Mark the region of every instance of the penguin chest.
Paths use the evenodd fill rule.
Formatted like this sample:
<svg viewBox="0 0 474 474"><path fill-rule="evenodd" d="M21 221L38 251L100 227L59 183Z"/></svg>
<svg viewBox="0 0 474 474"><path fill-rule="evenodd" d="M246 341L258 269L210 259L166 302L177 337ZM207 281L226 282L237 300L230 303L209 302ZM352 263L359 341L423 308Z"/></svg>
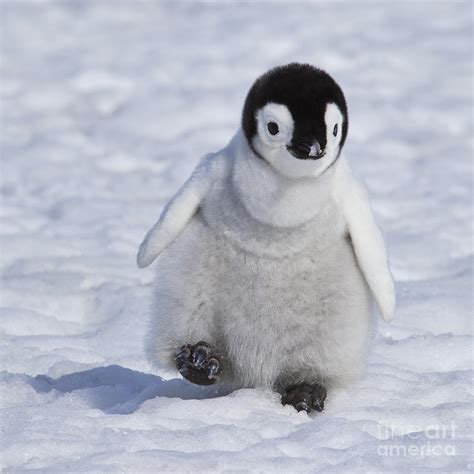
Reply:
<svg viewBox="0 0 474 474"><path fill-rule="evenodd" d="M351 344L357 345L352 353L356 354L365 339L367 318L369 309L367 288L355 261L350 243L343 237L322 251L316 246L307 248L301 253L280 259L264 258L229 246L223 255L218 283L216 307L222 326L222 332L230 358L235 365L234 369L245 385L272 384L283 372L303 369L308 366L332 372L332 365L338 366L345 362L338 357ZM361 319L364 324L354 327L355 322ZM361 312L362 318L353 312Z"/></svg>
<svg viewBox="0 0 474 474"><path fill-rule="evenodd" d="M260 331L276 330L283 335L287 330L300 327L303 332L311 326L321 326L326 318L335 317L355 286L360 286L363 280L355 259L350 242L345 236L338 236L331 244L322 248L320 241L298 253L280 258L270 258L242 250L229 245L225 251L220 252L222 259L220 271L218 295L219 299L218 306L227 312L233 313L237 324L241 321L245 324L251 322L254 328L260 326Z"/></svg>
<svg viewBox="0 0 474 474"><path fill-rule="evenodd" d="M365 339L370 306L367 286L358 266L343 218L336 203L328 196L313 219L297 227L288 228L265 225L253 218L232 191L232 187L219 186L204 204L200 214L204 224L214 236L214 253L217 258L214 301L219 330L235 370L246 386L272 383L284 370L307 366L324 367L331 373L332 368L345 364L347 358L357 354ZM353 344L353 350L345 350Z"/></svg>
<svg viewBox="0 0 474 474"><path fill-rule="evenodd" d="M315 305L327 304L330 296L343 286L347 275L359 272L343 218L335 202L329 196L314 218L297 227L277 227L264 224L253 218L234 194L231 187L214 189L215 193L205 204L201 213L202 219L217 239L215 252L219 257L218 295L222 295L217 306L239 308L243 316L252 318L256 315L280 318L282 324L286 324L287 316L314 314Z"/></svg>

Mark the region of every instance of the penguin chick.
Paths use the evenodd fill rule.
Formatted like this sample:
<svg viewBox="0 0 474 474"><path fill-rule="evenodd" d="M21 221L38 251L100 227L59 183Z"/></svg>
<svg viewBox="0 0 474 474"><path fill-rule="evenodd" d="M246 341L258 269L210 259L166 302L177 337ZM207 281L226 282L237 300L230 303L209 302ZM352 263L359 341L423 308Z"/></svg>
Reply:
<svg viewBox="0 0 474 474"><path fill-rule="evenodd" d="M146 348L149 359L157 367L177 367L183 377L196 384L211 384L219 380L231 380L235 387L270 387L282 394L282 403L292 405L299 411L323 410L327 390L350 383L363 372L369 337L372 295L384 320L391 320L395 306L395 293L382 236L375 224L367 193L352 175L341 153L348 131L348 111L342 90L326 72L306 64L290 64L271 70L256 80L248 93L243 110L241 127L227 146L219 152L204 157L189 179L168 204L140 246L137 261L139 267L147 267L158 257L153 306Z"/></svg>

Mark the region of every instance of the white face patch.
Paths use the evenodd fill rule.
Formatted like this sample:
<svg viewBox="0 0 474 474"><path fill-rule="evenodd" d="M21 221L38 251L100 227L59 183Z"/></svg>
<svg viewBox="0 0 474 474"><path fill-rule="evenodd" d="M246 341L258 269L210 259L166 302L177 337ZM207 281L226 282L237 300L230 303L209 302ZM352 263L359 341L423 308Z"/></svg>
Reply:
<svg viewBox="0 0 474 474"><path fill-rule="evenodd" d="M260 143L266 147L275 148L280 148L287 145L291 141L294 125L292 115L285 105L273 103L267 103L262 109L258 110L256 118L257 120L257 136Z"/></svg>
<svg viewBox="0 0 474 474"><path fill-rule="evenodd" d="M324 117L326 128L326 137L327 141L324 157L317 160L300 160L296 158L287 150L287 146L291 144L294 127L294 122L291 112L284 104L269 103L256 112L257 132L252 140L252 147L282 175L292 178L317 177L333 163L337 156L342 135L343 116L336 104L332 103L327 104Z"/></svg>
<svg viewBox="0 0 474 474"><path fill-rule="evenodd" d="M333 103L328 103L326 108L325 117L326 132L327 146L326 144L327 153L335 148L338 149L342 137L343 121L343 117L341 112L337 105Z"/></svg>

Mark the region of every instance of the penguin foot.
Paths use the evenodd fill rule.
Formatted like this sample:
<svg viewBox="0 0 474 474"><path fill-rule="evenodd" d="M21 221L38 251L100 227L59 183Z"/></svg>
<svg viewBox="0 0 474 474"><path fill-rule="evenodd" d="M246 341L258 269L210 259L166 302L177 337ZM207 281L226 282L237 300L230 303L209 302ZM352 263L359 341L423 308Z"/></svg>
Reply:
<svg viewBox="0 0 474 474"><path fill-rule="evenodd" d="M292 385L283 392L281 401L283 405L292 405L298 412L303 410L309 413L313 410L320 412L323 411L325 398L327 394L325 388L318 384L311 384L303 383L301 384Z"/></svg>
<svg viewBox="0 0 474 474"><path fill-rule="evenodd" d="M218 376L222 370L218 358L214 355L210 345L203 340L194 345L186 344L177 350L175 357L177 367L182 376L189 381L198 385L212 385L218 380Z"/></svg>

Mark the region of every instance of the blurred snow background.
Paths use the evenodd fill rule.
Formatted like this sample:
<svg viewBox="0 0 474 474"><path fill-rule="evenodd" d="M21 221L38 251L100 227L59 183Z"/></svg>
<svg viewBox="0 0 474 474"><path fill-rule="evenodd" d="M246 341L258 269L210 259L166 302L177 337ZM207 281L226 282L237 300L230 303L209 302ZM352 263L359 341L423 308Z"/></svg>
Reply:
<svg viewBox="0 0 474 474"><path fill-rule="evenodd" d="M473 253L472 134L473 26L471 2L233 2L207 3L151 1L1 1L1 199L2 309L1 338L2 466L5 472L144 471L369 472L468 472L473 469L472 372ZM227 395L198 389L170 374L155 374L147 364L142 349L153 271L135 268L136 247L168 199L184 181L202 154L224 147L238 126L244 97L254 79L271 66L293 61L311 62L329 71L345 90L350 112L350 130L345 152L356 174L368 184L379 223L385 233L399 296L397 318L390 326L380 322L366 378L348 391L331 394L324 414L311 416L280 406L277 395L249 389Z"/></svg>

